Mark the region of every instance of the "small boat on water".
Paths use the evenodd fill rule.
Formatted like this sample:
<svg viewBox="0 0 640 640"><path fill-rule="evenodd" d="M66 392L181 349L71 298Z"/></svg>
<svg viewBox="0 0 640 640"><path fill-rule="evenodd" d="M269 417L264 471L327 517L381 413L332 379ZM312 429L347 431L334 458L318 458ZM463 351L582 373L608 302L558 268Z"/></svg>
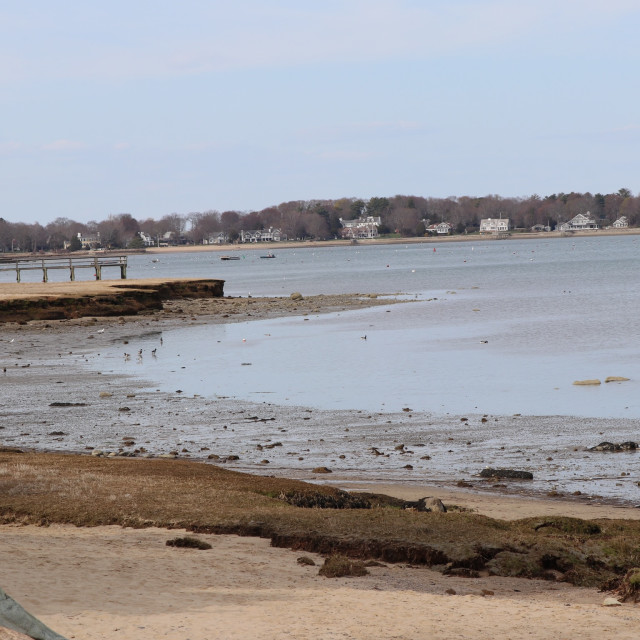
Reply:
<svg viewBox="0 0 640 640"><path fill-rule="evenodd" d="M240 257L238 256L233 256L225 255L220 257L221 260L226 260L224 261L231 260L240 260Z"/></svg>
<svg viewBox="0 0 640 640"><path fill-rule="evenodd" d="M259 256L262 259L269 259L277 257L272 253L270 251L268 254Z"/></svg>

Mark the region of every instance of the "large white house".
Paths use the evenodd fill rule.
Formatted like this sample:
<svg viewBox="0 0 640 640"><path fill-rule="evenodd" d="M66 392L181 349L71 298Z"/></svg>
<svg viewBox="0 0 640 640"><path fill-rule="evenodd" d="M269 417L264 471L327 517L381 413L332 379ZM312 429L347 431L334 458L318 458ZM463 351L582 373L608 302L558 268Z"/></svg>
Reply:
<svg viewBox="0 0 640 640"><path fill-rule="evenodd" d="M278 242L282 240L281 230L271 227L267 229L257 230L240 230L240 242L243 243L272 242Z"/></svg>
<svg viewBox="0 0 640 640"><path fill-rule="evenodd" d="M508 232L510 228L510 220L507 218L500 218L496 219L492 218L482 219L480 225L479 233L499 233Z"/></svg>
<svg viewBox="0 0 640 640"><path fill-rule="evenodd" d="M569 231L591 229L597 229L599 228L594 216L587 210L586 214L578 214L573 218L567 222L559 224L556 229L560 231Z"/></svg>
<svg viewBox="0 0 640 640"><path fill-rule="evenodd" d="M352 220L344 220L340 217L340 222L342 226L341 232L342 238L353 239L361 239L374 238L379 236L378 227L381 223L381 217L368 216Z"/></svg>

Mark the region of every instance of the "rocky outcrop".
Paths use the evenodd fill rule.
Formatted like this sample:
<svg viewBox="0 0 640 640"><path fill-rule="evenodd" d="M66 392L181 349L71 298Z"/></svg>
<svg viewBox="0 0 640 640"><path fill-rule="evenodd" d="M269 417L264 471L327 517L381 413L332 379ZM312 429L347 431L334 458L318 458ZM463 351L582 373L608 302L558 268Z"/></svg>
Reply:
<svg viewBox="0 0 640 640"><path fill-rule="evenodd" d="M531 472L519 470L507 469L484 468L480 473L480 477L487 478L513 479L532 480L534 475Z"/></svg>
<svg viewBox="0 0 640 640"><path fill-rule="evenodd" d="M604 452L610 452L633 451L637 450L639 447L638 443L632 441L628 441L620 443L605 442L600 443L597 445L588 449L589 451Z"/></svg>

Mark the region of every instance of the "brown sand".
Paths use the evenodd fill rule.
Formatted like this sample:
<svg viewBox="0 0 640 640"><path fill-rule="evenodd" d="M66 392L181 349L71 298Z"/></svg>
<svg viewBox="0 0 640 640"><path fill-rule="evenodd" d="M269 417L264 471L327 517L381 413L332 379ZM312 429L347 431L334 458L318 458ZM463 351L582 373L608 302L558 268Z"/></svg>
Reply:
<svg viewBox="0 0 640 640"><path fill-rule="evenodd" d="M83 530L59 525L46 528L2 526L0 530L3 588L48 626L69 638L143 640L161 638L176 640L247 639L404 639L501 638L574 639L636 639L640 613L638 605L603 607L606 594L549 582L504 578L470 579L447 577L424 568L393 565L371 568L367 577L331 579L318 577L318 566L300 566L296 561L301 553L270 547L266 540L228 536L198 536L210 542L214 549L203 551L166 547L166 541L185 532L154 529L126 530L111 526ZM306 553L320 565L320 556Z"/></svg>

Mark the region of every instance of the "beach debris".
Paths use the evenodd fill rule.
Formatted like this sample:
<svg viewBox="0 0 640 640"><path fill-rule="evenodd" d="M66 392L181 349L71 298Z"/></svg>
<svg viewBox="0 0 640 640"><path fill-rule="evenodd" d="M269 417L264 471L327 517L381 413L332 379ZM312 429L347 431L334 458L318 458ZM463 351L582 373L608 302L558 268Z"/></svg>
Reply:
<svg viewBox="0 0 640 640"><path fill-rule="evenodd" d="M636 451L639 447L638 443L632 441L628 441L620 443L605 442L600 443L597 445L588 449L590 451L614 452L627 451Z"/></svg>
<svg viewBox="0 0 640 640"><path fill-rule="evenodd" d="M605 379L605 383L618 382L629 381L630 379L625 377L617 376L610 376Z"/></svg>
<svg viewBox="0 0 640 640"><path fill-rule="evenodd" d="M622 606L622 603L617 599L613 597L608 597L603 600L602 606L609 607Z"/></svg>
<svg viewBox="0 0 640 640"><path fill-rule="evenodd" d="M315 561L311 558L307 556L302 556L297 558L297 563L304 566L314 566L316 565Z"/></svg>
<svg viewBox="0 0 640 640"><path fill-rule="evenodd" d="M100 399L101 398L105 398L112 397L113 394L109 392L105 391L101 391L99 394Z"/></svg>
<svg viewBox="0 0 640 640"><path fill-rule="evenodd" d="M185 536L181 537L177 537L166 541L166 546L169 546L181 548L189 548L201 550L207 550L212 548L212 545L204 541L192 536Z"/></svg>
<svg viewBox="0 0 640 640"><path fill-rule="evenodd" d="M585 380L577 380L572 383L573 385L580 386L591 386L600 385L601 381L598 379L587 379Z"/></svg>
<svg viewBox="0 0 640 640"><path fill-rule="evenodd" d="M532 480L534 475L530 472L521 470L485 468L480 472L479 476L485 478L517 479L528 480Z"/></svg>
<svg viewBox="0 0 640 640"><path fill-rule="evenodd" d="M86 403L61 402L53 402L48 405L51 407L82 407L87 406Z"/></svg>
<svg viewBox="0 0 640 640"><path fill-rule="evenodd" d="M620 601L625 602L631 601L636 602L640 601L640 568L631 568L621 580L619 585L615 591L618 597L618 605ZM617 606L612 604L608 606Z"/></svg>
<svg viewBox="0 0 640 640"><path fill-rule="evenodd" d="M299 292L294 292L290 294L290 299L296 301L300 301L304 299L301 293Z"/></svg>
<svg viewBox="0 0 640 640"><path fill-rule="evenodd" d="M360 577L370 574L362 561L352 560L346 556L338 555L332 555L325 559L323 566L319 569L319 575L326 577Z"/></svg>
<svg viewBox="0 0 640 640"><path fill-rule="evenodd" d="M325 466L321 466L319 467L315 467L312 471L312 473L319 474L324 474L333 473L330 469Z"/></svg>
<svg viewBox="0 0 640 640"><path fill-rule="evenodd" d="M64 637L58 634L45 625L29 613L19 604L9 596L0 588L0 625L14 631L24 634L30 638L37 638L40 640L66 640Z"/></svg>

